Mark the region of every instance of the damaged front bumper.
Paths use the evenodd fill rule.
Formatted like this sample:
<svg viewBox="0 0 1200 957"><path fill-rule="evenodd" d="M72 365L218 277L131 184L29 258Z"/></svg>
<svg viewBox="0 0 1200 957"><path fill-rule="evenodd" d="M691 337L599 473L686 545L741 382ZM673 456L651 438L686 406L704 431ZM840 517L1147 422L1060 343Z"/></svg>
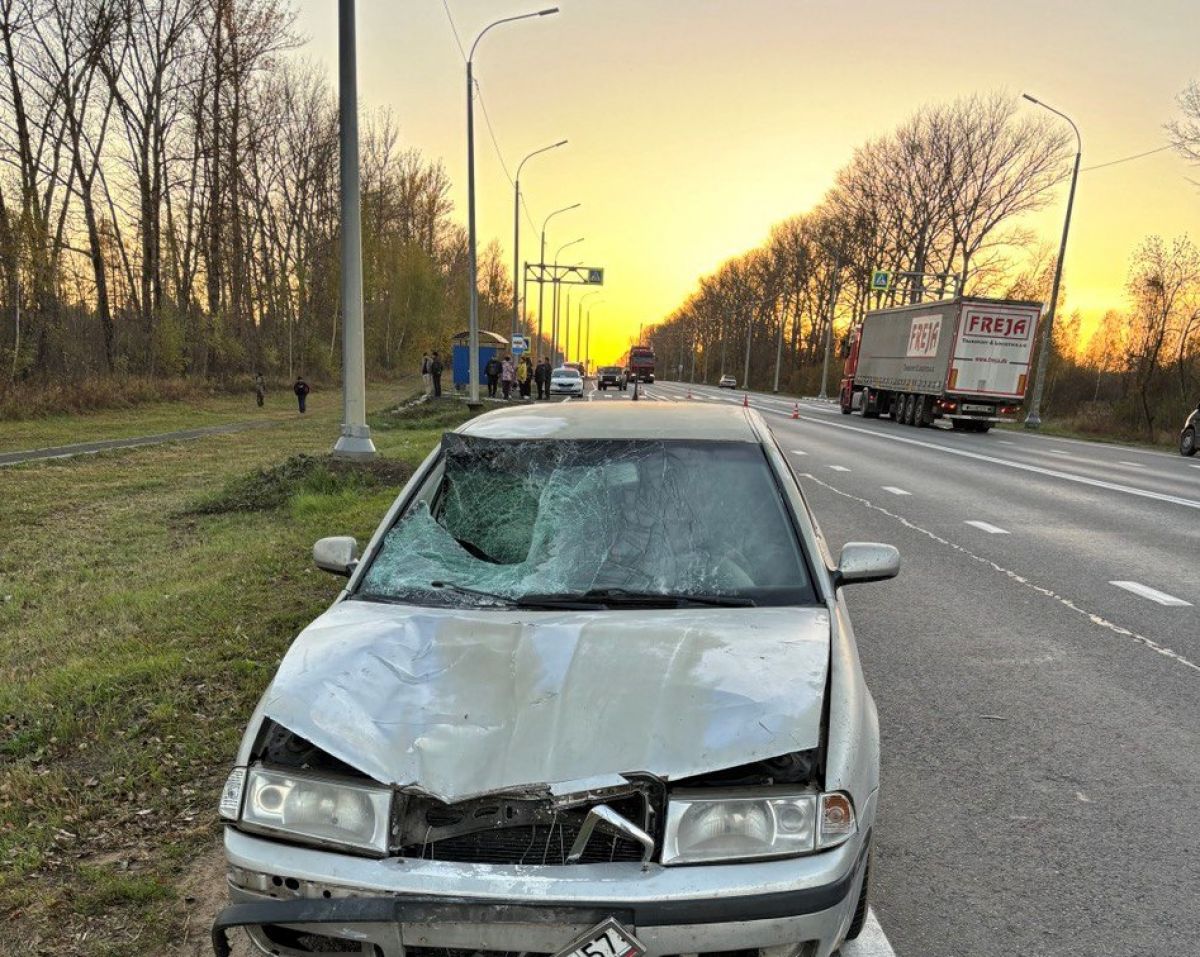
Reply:
<svg viewBox="0 0 1200 957"><path fill-rule="evenodd" d="M608 864L553 867L481 865L406 859L371 860L282 844L226 828L232 902L213 924L214 952L220 957L229 955L229 931L242 926L260 952L288 957L317 953L390 957L441 957L463 951L473 954L554 954L581 933L611 915L632 931L646 947L648 957L752 949L767 957L828 957L842 941L860 895L869 847L867 830L843 846L812 856L754 863L677 867Z"/></svg>

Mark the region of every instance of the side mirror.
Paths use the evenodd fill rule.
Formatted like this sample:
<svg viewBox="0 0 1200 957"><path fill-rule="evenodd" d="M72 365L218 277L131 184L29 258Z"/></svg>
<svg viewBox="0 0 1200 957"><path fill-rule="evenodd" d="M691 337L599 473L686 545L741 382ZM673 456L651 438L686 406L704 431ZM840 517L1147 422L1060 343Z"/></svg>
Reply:
<svg viewBox="0 0 1200 957"><path fill-rule="evenodd" d="M852 583L879 581L894 578L900 570L900 556L898 550L890 545L874 543L851 542L845 544L840 554L838 565L833 575L835 588Z"/></svg>
<svg viewBox="0 0 1200 957"><path fill-rule="evenodd" d="M356 539L351 536L334 536L320 539L313 545L313 559L318 568L334 574L349 577L358 563L358 548Z"/></svg>

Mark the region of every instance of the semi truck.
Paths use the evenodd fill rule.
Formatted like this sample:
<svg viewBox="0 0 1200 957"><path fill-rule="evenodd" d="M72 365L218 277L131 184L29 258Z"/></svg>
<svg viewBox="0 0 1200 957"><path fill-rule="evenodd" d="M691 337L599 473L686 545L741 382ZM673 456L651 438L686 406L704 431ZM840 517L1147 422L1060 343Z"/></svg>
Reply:
<svg viewBox="0 0 1200 957"><path fill-rule="evenodd" d="M1042 303L1027 301L961 297L936 302L906 305L867 313L842 346L846 364L839 397L843 415L858 411L866 418L885 416L903 424L925 427L940 419L948 420L956 430L984 432L1019 410L1025 395Z"/></svg>
<svg viewBox="0 0 1200 957"><path fill-rule="evenodd" d="M652 347L647 345L639 345L631 348L629 355L629 380L637 382L653 383L655 374L655 354Z"/></svg>

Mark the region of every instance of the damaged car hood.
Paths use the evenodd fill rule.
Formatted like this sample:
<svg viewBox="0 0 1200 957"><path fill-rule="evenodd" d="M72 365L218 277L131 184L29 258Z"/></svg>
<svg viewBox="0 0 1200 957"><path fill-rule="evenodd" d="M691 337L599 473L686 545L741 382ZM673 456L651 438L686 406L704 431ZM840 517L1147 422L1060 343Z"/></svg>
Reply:
<svg viewBox="0 0 1200 957"><path fill-rule="evenodd" d="M544 612L415 607L351 600L338 603L304 630L289 650L261 705L265 716L382 783L415 787L448 803L486 793L526 789L563 791L624 773L645 772L667 779L686 777L818 746L829 655L829 613L822 607Z"/></svg>

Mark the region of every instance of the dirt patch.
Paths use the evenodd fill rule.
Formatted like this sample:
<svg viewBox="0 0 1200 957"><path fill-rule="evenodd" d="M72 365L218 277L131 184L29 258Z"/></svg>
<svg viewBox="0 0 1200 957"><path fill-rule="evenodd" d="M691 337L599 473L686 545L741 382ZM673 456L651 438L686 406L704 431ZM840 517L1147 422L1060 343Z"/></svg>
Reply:
<svg viewBox="0 0 1200 957"><path fill-rule="evenodd" d="M351 462L327 456L315 456L300 454L270 468L260 469L235 479L214 496L201 500L187 509L183 514L206 515L273 510L284 507L296 495L302 493L328 494L390 486L401 487L412 474L412 467L406 463L390 459L378 458L365 462Z"/></svg>
<svg viewBox="0 0 1200 957"><path fill-rule="evenodd" d="M193 862L189 873L180 883L176 919L182 928L180 940L162 957L212 957L211 926L217 914L228 902L228 890L226 876L226 864L223 849L219 845L208 850ZM232 935L232 957L253 957L255 952L242 931ZM143 957L159 957L147 954Z"/></svg>

